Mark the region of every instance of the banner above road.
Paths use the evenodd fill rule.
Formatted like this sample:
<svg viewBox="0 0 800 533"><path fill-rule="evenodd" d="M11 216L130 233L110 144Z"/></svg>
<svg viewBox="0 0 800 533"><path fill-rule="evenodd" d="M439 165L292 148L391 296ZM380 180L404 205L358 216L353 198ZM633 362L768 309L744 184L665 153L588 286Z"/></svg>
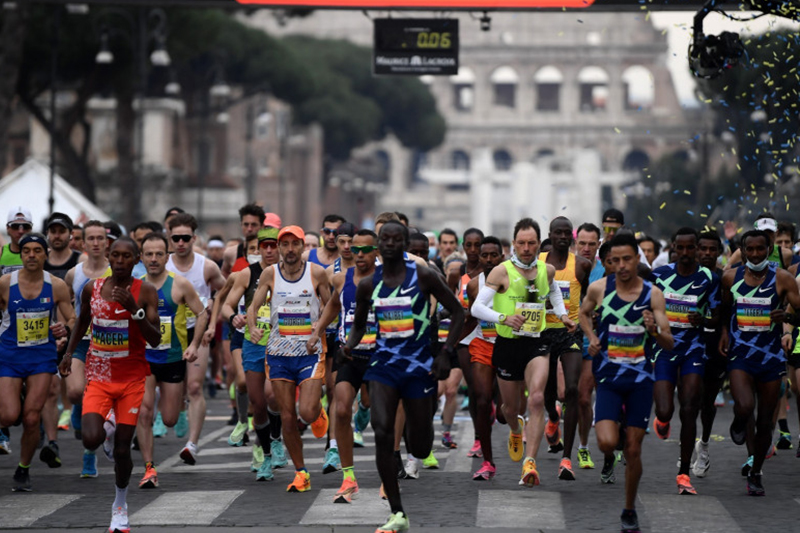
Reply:
<svg viewBox="0 0 800 533"><path fill-rule="evenodd" d="M576 9L609 10L654 9L685 10L694 11L706 2L702 0L540 0L235 0L241 4L280 7L303 7L349 9L380 9L384 10L397 9L439 10L447 11L454 10L518 10L541 9ZM737 2L730 2L732 6Z"/></svg>

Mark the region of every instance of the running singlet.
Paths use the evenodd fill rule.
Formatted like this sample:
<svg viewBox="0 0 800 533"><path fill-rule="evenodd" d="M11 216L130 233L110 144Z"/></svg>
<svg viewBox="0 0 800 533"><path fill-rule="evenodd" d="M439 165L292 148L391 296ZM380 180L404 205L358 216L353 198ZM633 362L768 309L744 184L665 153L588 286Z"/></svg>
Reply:
<svg viewBox="0 0 800 533"><path fill-rule="evenodd" d="M274 356L307 356L306 342L312 334L312 325L319 319L320 311L320 303L314 289L310 263L305 262L303 273L299 280L289 281L284 278L278 265L272 265L274 272L273 294L270 299L270 332L267 348L267 354ZM322 352L320 340L317 346L317 353Z"/></svg>
<svg viewBox="0 0 800 533"><path fill-rule="evenodd" d="M243 297L244 301L245 311L241 314L246 314L246 310L250 307L254 295L258 286L258 281L263 271L260 262L250 264L250 279L246 290ZM263 335L257 344L261 346L266 346L270 333L270 302L266 302L258 311L256 317L256 326L262 330ZM245 325L244 332L244 338L251 342L249 327Z"/></svg>
<svg viewBox="0 0 800 533"><path fill-rule="evenodd" d="M671 357L698 354L705 356L705 339L703 327L693 327L689 321L688 314L695 311L705 317L719 305L719 277L708 269L699 265L691 276L685 277L678 274L676 264L672 263L658 268L652 272L656 286L663 290L666 307L666 313L674 340L674 347L671 351ZM657 349L655 356L659 357L665 350Z"/></svg>
<svg viewBox="0 0 800 533"><path fill-rule="evenodd" d="M420 291L417 266L413 261L405 261L406 274L404 280L398 287L390 288L383 283L383 265L378 266L373 276L372 306L378 326L376 348L372 364L379 361L388 366L395 366L401 371L408 373L420 370L430 372L433 360L430 348L430 300Z"/></svg>
<svg viewBox="0 0 800 533"><path fill-rule="evenodd" d="M644 280L641 292L634 302L623 301L616 293L616 276L612 275L606 278L606 289L602 303L599 308L599 317L597 331L601 346L600 351L593 359L593 372L597 382L628 384L640 382L647 379L653 380L652 349L653 341L649 339L644 326L643 311L651 308L652 283Z"/></svg>
<svg viewBox="0 0 800 533"><path fill-rule="evenodd" d="M777 245L773 245L770 255L768 256L769 264L772 266L780 268L787 268L787 265L784 264L784 260L781 251L781 247Z"/></svg>
<svg viewBox="0 0 800 533"><path fill-rule="evenodd" d="M576 258L574 254L570 252L564 269L556 271L554 279L562 294L562 298L569 317L573 322L578 323L579 318L581 291L582 287L576 276ZM548 301L546 315L546 328L564 328L566 327L556 315ZM541 253L538 260L545 261L549 253Z"/></svg>
<svg viewBox="0 0 800 533"><path fill-rule="evenodd" d="M340 294L340 299L341 307L338 333L340 343L345 344L353 324L356 305L356 294L357 286L354 282L355 267L351 267L346 272L345 277L345 281ZM366 330L359 344L353 349L352 354L354 358L363 359L369 359L374 351L376 346L376 340L377 326L374 313L371 309L368 314Z"/></svg>
<svg viewBox="0 0 800 533"><path fill-rule="evenodd" d="M0 275L3 275L22 269L23 265L20 253L15 253L10 250L10 243L3 246L0 252Z"/></svg>
<svg viewBox="0 0 800 533"><path fill-rule="evenodd" d="M52 265L49 261L45 261L44 270L63 280L69 270L76 266L79 262L81 254L79 252L72 250L70 257L65 263L58 265Z"/></svg>
<svg viewBox="0 0 800 533"><path fill-rule="evenodd" d="M308 261L312 263L318 264L324 268L330 267L330 264L323 263L319 258L317 252L319 248L314 248L309 251Z"/></svg>
<svg viewBox="0 0 800 533"><path fill-rule="evenodd" d="M18 271L11 272L8 305L0 324L0 365L4 360L18 364L26 362L53 360L54 365L57 360L57 356L55 339L49 329L56 311L56 306L54 301L51 275L45 271L43 284L40 294L35 298L28 300L23 297L19 286Z"/></svg>
<svg viewBox="0 0 800 533"><path fill-rule="evenodd" d="M484 340L493 344L497 336L496 324L482 320L480 320L478 325L475 330L477 338ZM479 275L479 293L485 284L485 275L482 271ZM488 307L493 308L493 303Z"/></svg>
<svg viewBox="0 0 800 533"><path fill-rule="evenodd" d="M538 337L545 328L545 302L549 294L549 287L546 264L542 260L537 260L537 272L536 277L532 282L522 276L511 262L509 259L502 263L508 272L509 286L505 293L495 293L493 301L493 309L498 312L507 316L521 313L526 319L525 324L516 332L509 326L497 324L496 329L499 336L512 339L520 337Z"/></svg>
<svg viewBox="0 0 800 533"><path fill-rule="evenodd" d="M146 358L148 362L156 364L174 363L182 360L183 354L188 345L187 333L185 327L185 312L187 308L184 304L179 305L175 303L172 297L172 292L175 274L168 271L168 275L162 287L158 289L158 309L160 320L161 343L155 348L146 347Z"/></svg>
<svg viewBox="0 0 800 533"><path fill-rule="evenodd" d="M781 344L782 327L772 323L770 317L770 311L779 307L781 302L777 293L776 278L777 267L769 265L767 274L761 284L755 288L750 286L743 280L746 267L742 266L737 268L731 290L733 301L731 320L729 327L731 339L730 348L730 357L768 361L774 358L780 361L786 361Z"/></svg>
<svg viewBox="0 0 800 533"><path fill-rule="evenodd" d="M207 305L207 302L211 295L211 291L205 279L204 271L206 257L194 251L194 260L191 268L185 272L177 268L173 261L173 257L171 254L165 268L169 271L182 276L192 283L204 306ZM191 329L195 327L197 317L188 309L186 309L186 328Z"/></svg>
<svg viewBox="0 0 800 533"><path fill-rule="evenodd" d="M73 277L72 288L74 296L74 303L76 318L76 322L80 315L81 305L81 297L84 287L91 281L98 278L90 278L85 274L84 269L85 263L80 263L75 267L75 272ZM101 278L105 278L110 277L112 272L109 265L100 277ZM91 324L83 338L87 342L90 338Z"/></svg>
<svg viewBox="0 0 800 533"><path fill-rule="evenodd" d="M151 372L145 356L145 340L128 311L117 302L105 300L101 294L102 288L109 278L95 280L91 301L92 323L91 342L86 361L86 376L88 381L111 383L128 383L143 379ZM129 289L134 299L138 301L143 281L134 278Z"/></svg>

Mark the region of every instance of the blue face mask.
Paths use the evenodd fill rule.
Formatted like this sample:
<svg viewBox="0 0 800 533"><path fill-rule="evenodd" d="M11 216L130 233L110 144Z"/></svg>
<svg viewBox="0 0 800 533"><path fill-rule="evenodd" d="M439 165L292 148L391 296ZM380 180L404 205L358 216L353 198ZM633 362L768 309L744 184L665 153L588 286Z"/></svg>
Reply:
<svg viewBox="0 0 800 533"><path fill-rule="evenodd" d="M433 259L436 257L437 251L437 247L435 246L429 246L428 259L432 260Z"/></svg>
<svg viewBox="0 0 800 533"><path fill-rule="evenodd" d="M755 264L750 261L746 261L746 265L749 269L753 271L760 272L764 270L768 266L769 262L768 258L765 258L761 263Z"/></svg>

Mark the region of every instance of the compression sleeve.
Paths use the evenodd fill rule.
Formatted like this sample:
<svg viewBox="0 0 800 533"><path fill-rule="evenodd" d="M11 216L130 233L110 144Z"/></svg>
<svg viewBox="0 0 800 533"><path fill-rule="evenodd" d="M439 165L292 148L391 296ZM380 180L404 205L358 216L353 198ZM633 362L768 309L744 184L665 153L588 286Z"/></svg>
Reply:
<svg viewBox="0 0 800 533"><path fill-rule="evenodd" d="M480 320L493 323L499 323L500 313L495 311L489 307L497 291L485 285L480 290L471 308L471 312L472 316Z"/></svg>
<svg viewBox="0 0 800 533"><path fill-rule="evenodd" d="M562 316L567 314L562 295L560 288L554 279L550 284L549 300L552 306L554 312L556 316L560 318Z"/></svg>

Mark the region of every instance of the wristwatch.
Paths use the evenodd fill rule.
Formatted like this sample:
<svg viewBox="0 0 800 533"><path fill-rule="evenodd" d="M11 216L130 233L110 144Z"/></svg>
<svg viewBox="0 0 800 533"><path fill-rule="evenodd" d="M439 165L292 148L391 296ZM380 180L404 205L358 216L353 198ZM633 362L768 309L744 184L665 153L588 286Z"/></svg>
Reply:
<svg viewBox="0 0 800 533"><path fill-rule="evenodd" d="M506 315L501 313L498 318L498 322L499 324L503 324L507 317Z"/></svg>
<svg viewBox="0 0 800 533"><path fill-rule="evenodd" d="M142 320L145 318L145 311L143 308L139 308L136 312L131 314L132 319L137 321Z"/></svg>

